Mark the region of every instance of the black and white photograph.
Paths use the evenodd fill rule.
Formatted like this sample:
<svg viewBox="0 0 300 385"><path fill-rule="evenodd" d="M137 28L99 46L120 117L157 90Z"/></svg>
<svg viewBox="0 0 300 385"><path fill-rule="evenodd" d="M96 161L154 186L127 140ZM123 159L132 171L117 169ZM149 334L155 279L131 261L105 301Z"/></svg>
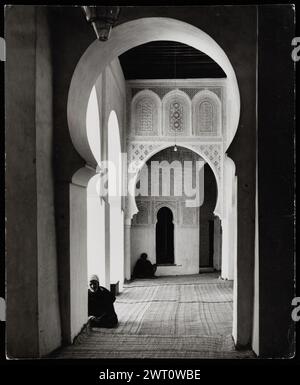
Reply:
<svg viewBox="0 0 300 385"><path fill-rule="evenodd" d="M5 249L3 253L1 316L5 326L5 359L61 361L97 360L105 368L105 360L182 360L188 365L189 360L219 360L254 361L266 359L294 360L296 352L296 326L300 316L300 298L296 292L295 215L295 191L296 69L300 54L300 38L296 37L294 4L204 5L121 5L104 3L92 5L5 5L1 43L1 59L3 67L3 119L5 126L4 168L5 176ZM131 381L134 374L102 370L99 379ZM170 380L179 373L163 373ZM195 371L189 375L196 381L199 373Z"/></svg>

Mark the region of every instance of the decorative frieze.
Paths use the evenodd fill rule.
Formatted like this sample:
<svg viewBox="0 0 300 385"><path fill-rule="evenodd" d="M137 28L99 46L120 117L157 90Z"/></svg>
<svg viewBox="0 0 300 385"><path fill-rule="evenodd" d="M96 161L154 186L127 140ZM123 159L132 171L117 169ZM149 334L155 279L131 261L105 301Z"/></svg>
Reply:
<svg viewBox="0 0 300 385"><path fill-rule="evenodd" d="M150 89L131 88L131 93L133 97L130 110L130 120L131 124L130 135L132 137L148 136L157 137L161 136L172 137L176 135L181 136L191 136L208 138L212 136L217 137L222 137L222 114L226 110L222 111L223 95L223 87L176 88L155 86Z"/></svg>
<svg viewBox="0 0 300 385"><path fill-rule="evenodd" d="M222 99L222 87L204 87L198 86L200 87L178 87L179 90L186 93L189 97L191 101L193 98L199 91L208 90L214 93L218 96L221 101ZM166 94L174 89L174 86L166 87L167 86L163 86L161 87L147 87L147 89L152 91L156 94L162 99ZM132 89L131 87L131 97L133 98L137 93L141 91L142 88L133 87Z"/></svg>
<svg viewBox="0 0 300 385"><path fill-rule="evenodd" d="M187 207L184 200L177 197L172 199L168 197L162 198L161 196L158 201L157 198L149 197L145 199L137 198L136 202L138 210L139 210L137 214L133 216L132 224L137 226L142 225L155 225L157 221L157 214L159 210L163 207L167 207L172 211L173 217L173 222L179 226L199 226L199 207Z"/></svg>

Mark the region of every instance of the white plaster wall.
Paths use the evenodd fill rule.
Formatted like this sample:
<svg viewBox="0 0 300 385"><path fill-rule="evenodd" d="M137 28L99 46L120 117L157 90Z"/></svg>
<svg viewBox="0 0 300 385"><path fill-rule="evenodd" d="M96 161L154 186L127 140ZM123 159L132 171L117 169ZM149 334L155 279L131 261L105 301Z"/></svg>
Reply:
<svg viewBox="0 0 300 385"><path fill-rule="evenodd" d="M131 229L131 273L132 273L134 266L140 255L140 254L144 252L148 254L148 258L151 263L156 263L155 238L155 229L154 225L141 225L137 226L132 226Z"/></svg>
<svg viewBox="0 0 300 385"><path fill-rule="evenodd" d="M101 159L101 143L100 132L101 128L100 123L100 115L102 110L101 101L101 95L97 95L96 87L94 86L91 92L87 108L86 120L87 134L89 144L97 162L100 163ZM101 86L102 75L98 80L98 86L102 87Z"/></svg>
<svg viewBox="0 0 300 385"><path fill-rule="evenodd" d="M168 270L163 267L161 268L163 273L167 273L171 275L176 274L199 274L199 227L175 226L175 263L177 266Z"/></svg>
<svg viewBox="0 0 300 385"><path fill-rule="evenodd" d="M122 172L122 165L120 161L121 145L120 134L120 130L117 116L114 110L109 114L108 125L108 158L110 162L109 167L108 176L110 215L110 283L113 284L119 282L119 290L122 291L124 279L124 235L123 228L124 224L121 204L122 184L122 180L121 176Z"/></svg>
<svg viewBox="0 0 300 385"><path fill-rule="evenodd" d="M102 81L103 89L104 93L102 101L102 110L104 115L103 117L106 125L108 121L111 111L115 111L117 116L120 133L120 141L122 145L124 133L124 126L126 98L125 79L118 59L115 59L105 70L105 82ZM104 135L108 135L108 132L104 131ZM104 75L102 73L102 78Z"/></svg>
<svg viewBox="0 0 300 385"><path fill-rule="evenodd" d="M100 285L105 285L105 209L100 197L100 176L98 174L89 181L87 188L87 253L88 273L87 282L89 277L93 274L97 274L100 280ZM100 118L102 110L101 99L102 94L97 94L96 87L93 87L89 100L87 110L86 121L88 138L91 148L98 163L100 164L101 158L101 140L100 133L101 129ZM102 85L102 76L100 76L97 83L98 87Z"/></svg>
<svg viewBox="0 0 300 385"><path fill-rule="evenodd" d="M119 154L121 153L125 136L125 116L126 98L125 79L118 59L115 59L107 68L105 72L105 95L103 101L106 105L102 107L105 112L105 119L108 123L108 134L112 128L109 123L112 111L116 114L117 121L111 123L115 126L115 131L112 135L110 144L109 136L103 140L107 141L108 148L107 159L111 159L110 153L113 151L113 160L117 162L118 168L117 177L118 179L116 187L117 197L113 199L109 199L110 213L109 227L110 237L109 258L110 270L109 279L111 284L119 281L119 287L120 293L123 289L124 277L124 217L122 209L122 201L121 197L122 189L122 165L120 162Z"/></svg>
<svg viewBox="0 0 300 385"><path fill-rule="evenodd" d="M111 239L110 248L110 282L115 283L119 280L119 290L122 291L124 279L124 248L123 213L120 208L120 203L116 206L110 204L110 214L111 218L110 225L110 241Z"/></svg>
<svg viewBox="0 0 300 385"><path fill-rule="evenodd" d="M197 274L199 273L199 230L197 227L177 226L175 224L174 233L174 266L158 266L156 276L174 275ZM156 263L156 250L155 229L155 225L140 225L136 226L132 226L131 233L131 248L132 252L131 267L131 271L132 271L137 260L142 252L146 252L151 263Z"/></svg>
<svg viewBox="0 0 300 385"><path fill-rule="evenodd" d="M87 278L93 274L97 274L100 280L100 284L103 285L105 284L105 224L104 220L105 210L103 202L101 202L100 197L96 195L88 193L87 200L87 250L88 270L88 274Z"/></svg>

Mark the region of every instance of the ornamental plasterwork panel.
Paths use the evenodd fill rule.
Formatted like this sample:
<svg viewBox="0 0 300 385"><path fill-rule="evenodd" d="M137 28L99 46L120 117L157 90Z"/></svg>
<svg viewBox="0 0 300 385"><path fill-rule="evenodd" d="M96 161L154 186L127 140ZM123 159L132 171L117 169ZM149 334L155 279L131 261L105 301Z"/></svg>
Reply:
<svg viewBox="0 0 300 385"><path fill-rule="evenodd" d="M222 87L206 87L201 86L197 87L178 87L179 90L185 92L189 97L192 100L195 95L200 91L202 91L206 89L208 89L219 97L220 100L222 100ZM152 91L156 94L162 99L166 94L174 89L174 87L170 86L169 87L165 86L159 87L152 86L146 88ZM142 88L137 88L133 87L132 89L131 87L131 97L133 98L137 93L141 91Z"/></svg>
<svg viewBox="0 0 300 385"><path fill-rule="evenodd" d="M149 142L132 142L128 144L128 158L129 172L132 173L138 171L142 166L149 158L160 150L166 148L165 142L157 142L153 143ZM181 142L182 146L186 147L191 149L208 161L210 165L214 170L216 174L220 179L222 171L222 162L223 156L222 143L206 143L198 144L188 143L187 145L183 142Z"/></svg>
<svg viewBox="0 0 300 385"><path fill-rule="evenodd" d="M133 97L132 101L129 103L130 137L159 137L162 135L171 138L175 136L179 137L188 136L208 138L213 137L220 137L224 136L224 140L226 139L225 124L226 117L223 96L225 91L224 85L215 85L192 87L180 86L175 89L174 85L167 86L164 84L160 86L148 83L147 88L131 87L127 88L129 100ZM177 98L172 104L168 98L177 94ZM165 104L169 101L169 105Z"/></svg>
<svg viewBox="0 0 300 385"><path fill-rule="evenodd" d="M222 149L222 145L218 143L211 144L207 143L209 144L191 144L190 147L195 150L194 151L203 156L206 161L206 159L208 160L210 165L214 170L219 179L221 178L222 172L222 162L223 156Z"/></svg>
<svg viewBox="0 0 300 385"><path fill-rule="evenodd" d="M167 207L172 211L173 217L173 223L178 223L180 222L179 217L179 202L174 200L157 200L153 201L152 202L152 222L154 225L157 221L157 214L161 207Z"/></svg>
<svg viewBox="0 0 300 385"><path fill-rule="evenodd" d="M215 94L208 90L204 90L197 93L192 101L193 130L194 136L217 136L221 135L222 113L222 109L221 102Z"/></svg>
<svg viewBox="0 0 300 385"><path fill-rule="evenodd" d="M128 158L129 172L135 172L141 168L141 167L149 157L158 151L159 149L164 147L165 146L161 143L155 143L137 142L133 143L131 142L128 146Z"/></svg>
<svg viewBox="0 0 300 385"><path fill-rule="evenodd" d="M170 136L187 136L191 134L191 104L189 99L187 95L183 92L179 90L174 90L165 95L162 102L163 116L163 135Z"/></svg>
<svg viewBox="0 0 300 385"><path fill-rule="evenodd" d="M155 225L157 221L157 214L159 210L163 207L168 207L172 211L173 217L173 222L181 226L199 226L199 208L194 208L186 207L185 202L179 199L171 200L166 197L165 199L161 199L157 200L152 198L143 200L136 200L138 210L139 210L137 214L133 216L133 225Z"/></svg>
<svg viewBox="0 0 300 385"><path fill-rule="evenodd" d="M136 94L131 103L131 131L132 135L143 136L156 136L160 134L161 128L161 103L160 99L153 91L147 90L143 90Z"/></svg>

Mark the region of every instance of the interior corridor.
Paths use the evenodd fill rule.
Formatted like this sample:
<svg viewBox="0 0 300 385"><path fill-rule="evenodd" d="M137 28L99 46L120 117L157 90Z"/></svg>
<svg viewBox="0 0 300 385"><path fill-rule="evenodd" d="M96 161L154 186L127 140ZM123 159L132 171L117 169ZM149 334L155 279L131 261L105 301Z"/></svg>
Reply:
<svg viewBox="0 0 300 385"><path fill-rule="evenodd" d="M196 275L159 277L155 279L139 279L125 285L123 293L118 296L115 303L115 308L119 318L119 326L115 329L98 329L84 330L78 337L73 345L56 352L55 358L184 358L253 358L253 353L248 351L236 351L232 338L232 281L220 280L217 273Z"/></svg>

